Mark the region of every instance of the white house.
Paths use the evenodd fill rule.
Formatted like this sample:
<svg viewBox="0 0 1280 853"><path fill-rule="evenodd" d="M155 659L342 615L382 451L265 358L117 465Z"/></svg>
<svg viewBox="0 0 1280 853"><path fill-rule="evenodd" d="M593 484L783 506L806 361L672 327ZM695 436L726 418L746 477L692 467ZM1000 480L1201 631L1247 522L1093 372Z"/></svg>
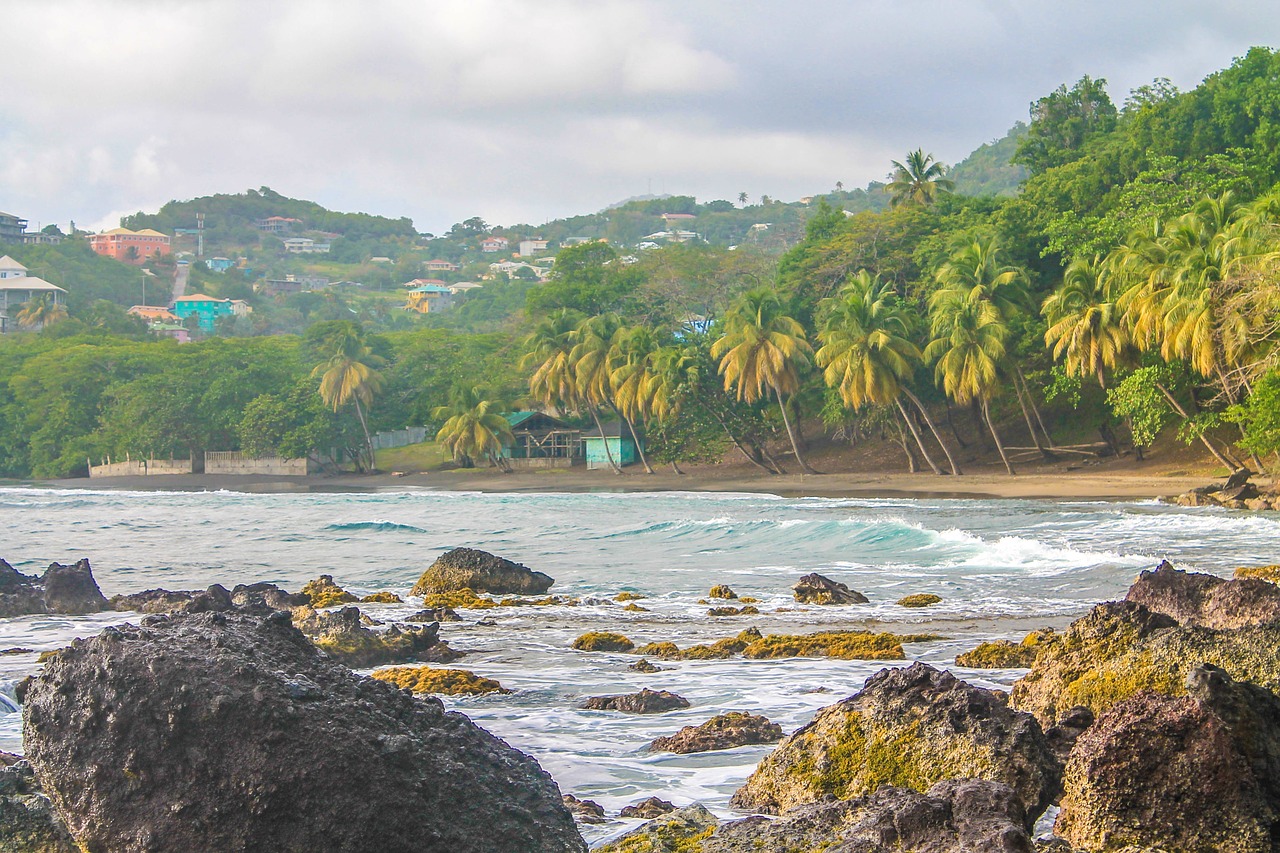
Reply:
<svg viewBox="0 0 1280 853"><path fill-rule="evenodd" d="M42 279L28 274L28 269L8 255L0 258L0 333L11 331L16 324L16 314L22 305L39 296L48 295L52 297L54 304L60 305L65 303L65 290Z"/></svg>

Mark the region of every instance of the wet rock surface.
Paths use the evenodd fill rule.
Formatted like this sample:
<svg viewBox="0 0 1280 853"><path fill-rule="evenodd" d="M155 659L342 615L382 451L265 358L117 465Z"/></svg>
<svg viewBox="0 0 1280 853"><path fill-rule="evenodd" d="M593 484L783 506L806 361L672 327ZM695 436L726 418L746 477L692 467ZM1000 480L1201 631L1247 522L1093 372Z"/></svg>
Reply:
<svg viewBox="0 0 1280 853"><path fill-rule="evenodd" d="M39 614L82 615L111 609L93 577L89 560L83 559L72 565L52 563L42 577L23 575L4 560L0 560L0 618Z"/></svg>
<svg viewBox="0 0 1280 853"><path fill-rule="evenodd" d="M317 608L323 608L358 602L358 597L344 589L336 583L331 575L322 575L303 586L299 593L308 597L311 606Z"/></svg>
<svg viewBox="0 0 1280 853"><path fill-rule="evenodd" d="M627 818L653 819L676 811L676 807L670 802L655 796L625 807L620 812L620 817Z"/></svg>
<svg viewBox="0 0 1280 853"><path fill-rule="evenodd" d="M674 693L667 691L654 691L643 687L638 693L630 694L587 698L579 707L585 710L609 710L635 714L653 714L691 707L689 701Z"/></svg>
<svg viewBox="0 0 1280 853"><path fill-rule="evenodd" d="M336 611L318 611L307 608L296 609L293 616L294 624L323 652L352 668L364 668L411 661L446 663L460 658L462 654L449 648L447 644L439 640L439 624L392 626L384 631L375 631L363 624L360 611L355 607L345 607Z"/></svg>
<svg viewBox="0 0 1280 853"><path fill-rule="evenodd" d="M593 800L581 800L570 794L565 794L562 802L578 822L586 824L604 824L607 820L604 808Z"/></svg>
<svg viewBox="0 0 1280 853"><path fill-rule="evenodd" d="M1280 698L1254 685L1234 682L1224 670L1198 665L1189 676L1188 695L1176 698L1145 692L1116 704L1079 737L1066 768L1066 785L1054 831L1069 843L1088 850L1116 849L1126 844L1141 848L1232 853L1255 853L1276 850L1280 833Z"/></svg>
<svg viewBox="0 0 1280 853"><path fill-rule="evenodd" d="M739 746L775 743L784 737L781 727L762 716L739 712L730 712L716 716L699 726L686 726L674 735L655 739L649 745L650 750L686 754L734 748Z"/></svg>
<svg viewBox="0 0 1280 853"><path fill-rule="evenodd" d="M252 584L235 586L231 593L233 604L240 608L248 608L264 613L275 611L291 611L300 607L310 606L310 598L302 593L290 593L271 583L259 582Z"/></svg>
<svg viewBox="0 0 1280 853"><path fill-rule="evenodd" d="M812 573L802 577L793 587L794 598L797 602L818 605L841 605L869 603L869 599L859 592L852 590L846 585L816 573Z"/></svg>
<svg viewBox="0 0 1280 853"><path fill-rule="evenodd" d="M109 601L111 608L117 611L130 611L148 614L161 614L215 612L230 610L235 606L231 594L223 586L215 584L205 590L191 591L171 591L163 589L154 589L127 595L115 595Z"/></svg>
<svg viewBox="0 0 1280 853"><path fill-rule="evenodd" d="M437 594L466 589L479 593L522 595L537 595L545 593L555 581L544 573L533 571L522 565L481 550L466 548L455 548L440 556L421 576L411 591L415 595Z"/></svg>
<svg viewBox="0 0 1280 853"><path fill-rule="evenodd" d="M580 853L586 849L553 781L529 758L434 701L358 675L320 654L282 613L264 618L233 612L146 618L143 625L107 629L95 639L78 641L51 659L29 692L24 734L30 760L56 808L85 850L127 853L209 850L407 851L448 850L457 853Z"/></svg>
<svg viewBox="0 0 1280 853"><path fill-rule="evenodd" d="M1009 709L1002 695L972 686L919 661L906 668L881 670L869 679L861 692L819 711L814 720L783 741L759 766L730 802L734 807L774 814L830 796L846 799L869 794L888 784L921 792L946 779L978 778L1010 785L1034 821L1058 794L1060 769L1039 725L1031 715Z"/></svg>
<svg viewBox="0 0 1280 853"><path fill-rule="evenodd" d="M4 766L0 773L0 849L10 853L77 853L77 848L62 822L55 814L49 800L44 794L30 764L16 756L4 752L2 759Z"/></svg>
<svg viewBox="0 0 1280 853"><path fill-rule="evenodd" d="M1280 620L1280 587L1263 580L1250 578L1227 580L1213 575L1180 571L1167 562L1163 562L1153 571L1144 571L1128 591L1125 600L1146 606L1151 611L1169 616L1184 626L1232 629Z"/></svg>
<svg viewBox="0 0 1280 853"><path fill-rule="evenodd" d="M653 820L596 849L595 853L699 853L701 848L696 841L707 837L717 825L718 819L701 804L694 804L685 808L673 811Z"/></svg>

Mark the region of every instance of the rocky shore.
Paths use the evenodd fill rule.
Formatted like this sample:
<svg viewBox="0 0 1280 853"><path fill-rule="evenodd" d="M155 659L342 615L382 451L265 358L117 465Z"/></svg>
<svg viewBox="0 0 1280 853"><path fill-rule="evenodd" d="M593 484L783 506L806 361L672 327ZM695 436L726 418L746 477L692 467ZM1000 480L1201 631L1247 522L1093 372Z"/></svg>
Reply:
<svg viewBox="0 0 1280 853"><path fill-rule="evenodd" d="M506 688L471 671L436 667L462 656L442 638L440 621L379 624L333 577L320 577L295 594L265 583L187 591L158 590L106 599L85 561L27 577L0 561L0 607L9 615L131 610L147 615L52 654L23 691L25 757L9 756L0 770L0 849L15 851L345 850L586 851L579 828L610 819L596 803L564 794L536 762L442 705L435 695L482 694L502 702ZM731 798L741 816L724 820L697 803L675 805L653 796L624 810L624 816L651 820L598 848L609 853L744 853L762 850L955 853L1205 851L1278 853L1280 846L1280 608L1276 572L1243 569L1235 579L1184 572L1166 563L1139 576L1122 601L1102 603L1064 629L1034 631L1021 642L986 643L959 658L962 666L1019 666L1027 670L1008 694L968 683L947 670L919 662L882 670L789 735L761 715L726 712L652 740L652 751L686 754L779 742ZM853 659L904 659L903 644L933 638L852 631L778 637L749 628L733 638L683 649L662 640L639 645L618 632L581 636L575 653L617 659L718 660L825 655ZM456 548L423 573L420 594L474 603L490 596L541 596L555 583L549 576L481 551ZM692 706L675 692L645 689L638 693L588 698L582 706L600 714L670 714ZM823 576L807 576L796 584L796 601L855 608L865 596ZM708 597L732 601L737 595L719 586ZM368 678L351 671L393 664ZM365 598L390 604L391 592ZM1036 836L1051 820L1054 834Z"/></svg>

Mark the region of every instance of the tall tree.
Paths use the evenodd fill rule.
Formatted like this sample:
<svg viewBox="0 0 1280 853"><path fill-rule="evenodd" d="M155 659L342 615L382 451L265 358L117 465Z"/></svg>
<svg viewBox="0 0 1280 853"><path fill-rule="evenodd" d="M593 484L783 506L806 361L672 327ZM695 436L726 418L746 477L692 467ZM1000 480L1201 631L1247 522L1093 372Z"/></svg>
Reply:
<svg viewBox="0 0 1280 853"><path fill-rule="evenodd" d="M1115 281L1110 264L1096 256L1090 260L1080 259L1070 264L1065 272L1062 286L1044 301L1042 312L1049 324L1045 337L1045 345L1053 347L1053 358L1063 361L1069 375L1094 377L1101 388L1106 389L1106 371L1115 369L1123 360L1130 343L1122 314L1116 302Z"/></svg>
<svg viewBox="0 0 1280 853"><path fill-rule="evenodd" d="M48 326L69 316L66 309L62 304L56 302L52 294L46 293L34 297L24 304L16 315L16 319L21 327L30 329Z"/></svg>
<svg viewBox="0 0 1280 853"><path fill-rule="evenodd" d="M643 444L633 427L637 421L644 423L653 411L655 385L652 361L658 349L658 342L652 330L644 325L620 328L614 335L609 353L609 379L615 407L628 426L646 472L650 474L654 473L648 461Z"/></svg>
<svg viewBox="0 0 1280 853"><path fill-rule="evenodd" d="M905 162L891 161L894 168L891 179L884 188L891 196L891 206L910 205L925 207L932 205L940 194L951 193L954 188L954 182L946 177L947 169L930 154L925 154L921 148L908 153Z"/></svg>
<svg viewBox="0 0 1280 853"><path fill-rule="evenodd" d="M602 314L582 320L571 334L573 346L569 353L578 397L593 419L600 434L609 464L615 474L623 474L620 464L615 460L599 416L600 408L606 406L614 407L610 371L610 355L615 338L622 326L617 314Z"/></svg>
<svg viewBox="0 0 1280 853"><path fill-rule="evenodd" d="M734 388L740 401L755 402L771 390L776 399L797 461L805 473L816 473L806 462L800 449L798 436L787 410L787 398L799 391L800 370L808 365L812 351L801 324L787 314L776 291L769 288L757 288L744 293L736 300L723 318L723 332L711 347L711 357L718 359L726 391Z"/></svg>
<svg viewBox="0 0 1280 853"><path fill-rule="evenodd" d="M460 461L469 468L473 459L487 458L493 466L509 473L510 468L502 454L502 448L514 441L510 423L500 414L501 404L487 397L483 389L477 386L470 387L462 386L454 389L449 405L438 407L433 411L433 419L445 419L436 439L449 449L455 459Z"/></svg>
<svg viewBox="0 0 1280 853"><path fill-rule="evenodd" d="M383 363L383 359L374 354L359 326L353 323L345 323L324 341L323 346L328 355L326 360L315 366L311 375L320 377L319 393L324 401L335 412L349 403L353 404L364 434L367 455L361 467L370 472L376 471L376 462L366 412L381 389L382 375L376 368Z"/></svg>

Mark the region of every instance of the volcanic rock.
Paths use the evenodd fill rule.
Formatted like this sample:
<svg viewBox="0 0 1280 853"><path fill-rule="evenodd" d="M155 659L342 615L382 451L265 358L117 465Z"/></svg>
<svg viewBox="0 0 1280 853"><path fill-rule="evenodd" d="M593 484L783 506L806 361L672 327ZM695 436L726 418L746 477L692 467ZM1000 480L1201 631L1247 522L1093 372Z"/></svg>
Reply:
<svg viewBox="0 0 1280 853"><path fill-rule="evenodd" d="M812 721L785 740L763 761L730 801L734 807L774 814L833 795L843 800L871 793L887 784L922 791L946 779L973 778L1001 782L1013 788L1033 822L1059 792L1059 768L1039 725L1031 715L1010 710L1001 694L974 687L919 661L906 668L882 670L871 677L859 693L819 711Z"/></svg>
<svg viewBox="0 0 1280 853"><path fill-rule="evenodd" d="M1184 626L1199 626L1221 629L1231 629L1280 620L1280 587L1259 579L1228 580L1212 575L1178 570L1166 561L1161 563L1154 571L1144 571L1130 588L1124 600L1144 605L1152 611L1170 616Z"/></svg>
<svg viewBox="0 0 1280 853"><path fill-rule="evenodd" d="M405 621L415 623L438 622L455 622L462 621L461 617L452 609L447 607L433 608L420 610L410 616L406 617Z"/></svg>
<svg viewBox="0 0 1280 853"><path fill-rule="evenodd" d="M643 687L639 692L632 694L610 696L590 697L578 707L585 710L610 710L634 714L653 714L691 707L686 699L668 691L653 691Z"/></svg>
<svg viewBox="0 0 1280 853"><path fill-rule="evenodd" d="M544 573L533 571L522 565L480 550L465 548L455 548L440 556L422 575L411 591L415 595L428 595L466 589L479 593L522 595L544 594L555 581Z"/></svg>
<svg viewBox="0 0 1280 853"><path fill-rule="evenodd" d="M83 558L72 566L52 563L41 578L21 574L5 561L0 560L0 618L36 614L84 615L109 609L109 604L103 596L93 577L89 561Z"/></svg>
<svg viewBox="0 0 1280 853"><path fill-rule="evenodd" d="M582 853L586 849L554 782L532 760L440 704L355 673L320 654L280 613L264 618L233 612L144 619L141 627L106 628L96 639L76 641L49 661L28 695L23 742L46 792L84 850L123 853L175 853L200 850L399 851L444 850L459 853Z"/></svg>
<svg viewBox="0 0 1280 853"><path fill-rule="evenodd" d="M364 668L409 661L445 663L463 656L438 639L439 623L432 623L420 626L393 626L382 632L375 631L362 624L360 610L355 607L345 607L337 611L318 611L302 607L294 612L294 623L319 649L352 668Z"/></svg>
<svg viewBox="0 0 1280 853"><path fill-rule="evenodd" d="M840 605L868 603L869 599L861 593L851 590L848 586L815 573L811 573L802 577L793 587L794 597L797 602L819 605Z"/></svg>
<svg viewBox="0 0 1280 853"><path fill-rule="evenodd" d="M1067 766L1065 790L1054 831L1067 841L1088 850L1110 849L1122 843L1144 848L1229 853L1272 851L1280 832L1280 698L1254 685L1234 682L1221 668L1200 665L1191 672L1188 687L1190 695L1177 698L1144 692L1116 704L1079 738Z"/></svg>
<svg viewBox="0 0 1280 853"><path fill-rule="evenodd" d="M112 608L117 611L157 614L216 612L228 610L235 606L230 593L222 585L215 584L202 591L171 591L163 589L153 589L127 595L115 595L109 601Z"/></svg>
<svg viewBox="0 0 1280 853"><path fill-rule="evenodd" d="M236 586L231 593L233 603L240 608L252 608L265 613L273 611L291 611L297 608L310 606L310 597L301 593L290 593L271 583L259 582L253 584Z"/></svg>
<svg viewBox="0 0 1280 853"><path fill-rule="evenodd" d="M647 659L642 659L634 663L628 665L627 669L633 671L650 674L662 671L662 668L655 665Z"/></svg>
<svg viewBox="0 0 1280 853"><path fill-rule="evenodd" d="M564 794L563 803L577 821L586 824L601 824L607 821L604 808L592 800L581 800L571 794Z"/></svg>
<svg viewBox="0 0 1280 853"><path fill-rule="evenodd" d="M0 559L0 617L6 618L23 615L42 613L46 612L43 601L43 597L38 578L20 573L4 560Z"/></svg>
<svg viewBox="0 0 1280 853"><path fill-rule="evenodd" d="M685 808L673 811L644 824L597 849L594 853L672 853L677 850L694 852L702 850L694 839L705 838L718 823L718 819L702 805L696 803Z"/></svg>
<svg viewBox="0 0 1280 853"><path fill-rule="evenodd" d="M327 574L320 576L304 585L300 592L308 597L310 605L315 608L323 608L358 602L358 597L344 589L335 583L332 576Z"/></svg>
<svg viewBox="0 0 1280 853"><path fill-rule="evenodd" d="M620 817L627 818L653 819L676 811L675 805L656 796L652 796L642 801L625 807L620 812Z"/></svg>
<svg viewBox="0 0 1280 853"><path fill-rule="evenodd" d="M1060 764L1065 765L1078 738L1094 723L1096 718L1092 710L1083 706L1075 706L1062 715L1057 724L1045 730L1045 737L1050 747Z"/></svg>
<svg viewBox="0 0 1280 853"><path fill-rule="evenodd" d="M745 745L775 743L783 738L781 727L762 716L739 712L730 712L712 718L699 726L685 726L676 735L654 739L649 746L650 750L685 754L727 749Z"/></svg>
<svg viewBox="0 0 1280 853"><path fill-rule="evenodd" d="M60 819L54 812L48 798L44 794L29 763L25 760L9 761L10 754L4 753L3 768L0 772L0 848L10 853L77 853L76 845Z"/></svg>

